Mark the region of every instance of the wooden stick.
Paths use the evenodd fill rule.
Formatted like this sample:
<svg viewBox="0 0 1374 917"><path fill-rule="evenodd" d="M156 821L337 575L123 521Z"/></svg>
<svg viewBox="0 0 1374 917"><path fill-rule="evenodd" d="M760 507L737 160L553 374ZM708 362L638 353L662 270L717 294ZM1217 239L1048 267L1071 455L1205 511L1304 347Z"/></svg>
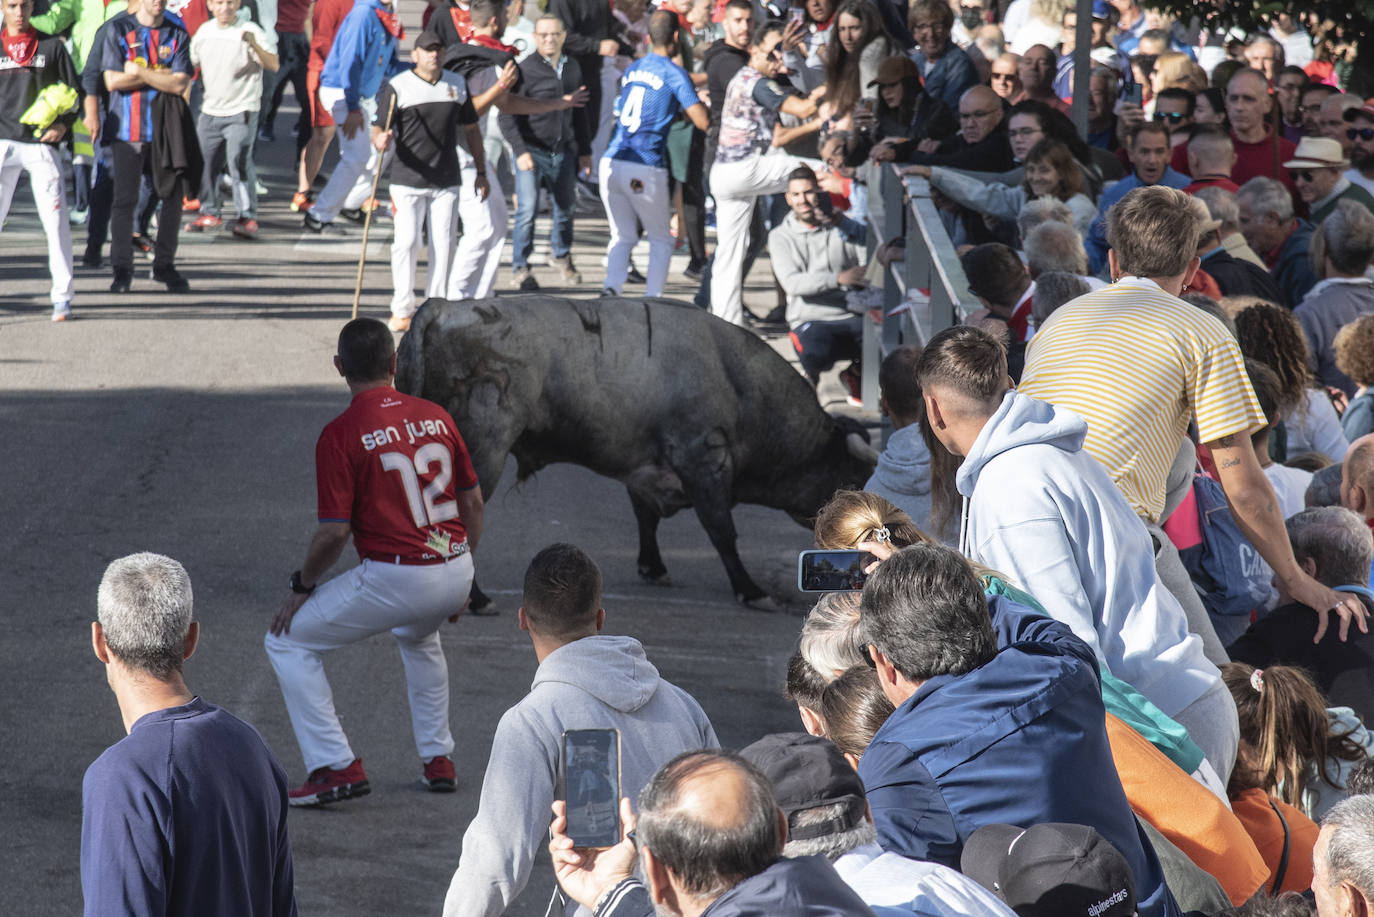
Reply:
<svg viewBox="0 0 1374 917"><path fill-rule="evenodd" d="M352 306L352 318L357 319L369 236L373 213L376 208L376 195L384 163L385 151L378 151L379 160L372 184L367 205L369 205L365 215L362 242L356 277L355 290ZM387 115L385 120L384 133L390 133L396 102L396 95L393 91L390 97ZM370 130L365 124L360 130Z"/></svg>

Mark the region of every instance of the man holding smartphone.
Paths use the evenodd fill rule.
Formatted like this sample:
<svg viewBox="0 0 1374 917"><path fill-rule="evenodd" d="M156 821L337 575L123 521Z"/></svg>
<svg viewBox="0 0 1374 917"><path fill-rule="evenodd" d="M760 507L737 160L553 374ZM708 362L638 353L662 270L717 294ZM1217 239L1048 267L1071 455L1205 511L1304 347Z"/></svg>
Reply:
<svg viewBox="0 0 1374 917"><path fill-rule="evenodd" d="M557 775L582 762L563 759L564 734L574 730L619 731L619 796L636 796L658 767L682 752L719 747L707 715L690 695L661 678L636 639L601 634L606 612L601 606L601 573L593 560L575 545L554 544L537 553L526 571L518 624L530 637L539 664L530 693L502 716L495 732L478 811L465 833L461 857L444 902L444 917L493 917L502 913L527 884L535 855L548 840L549 812L557 790ZM574 779L567 791L577 800Z"/></svg>

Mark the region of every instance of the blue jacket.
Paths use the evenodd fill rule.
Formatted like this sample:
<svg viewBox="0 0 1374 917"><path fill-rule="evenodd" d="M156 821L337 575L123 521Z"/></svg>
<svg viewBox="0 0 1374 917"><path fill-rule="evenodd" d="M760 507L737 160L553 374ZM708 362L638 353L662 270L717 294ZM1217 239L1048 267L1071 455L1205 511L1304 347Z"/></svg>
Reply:
<svg viewBox="0 0 1374 917"><path fill-rule="evenodd" d="M1049 821L1091 825L1122 852L1135 874L1140 917L1176 917L1179 913L1152 847L1137 824L1119 780L1107 738L1098 667L1092 650L1064 625L998 595L988 603L1000 650L992 660L965 675L932 677L887 719L865 752L858 767L883 849L957 868L964 842L977 827L994 822L1026 826Z"/></svg>
<svg viewBox="0 0 1374 917"><path fill-rule="evenodd" d="M701 917L769 917L774 914L792 917L867 917L873 913L858 895L838 875L829 861L819 855L792 859L780 859L763 871L738 883L707 907ZM653 917L654 912L646 889L640 880L632 878L624 881L601 901L593 917Z"/></svg>
<svg viewBox="0 0 1374 917"><path fill-rule="evenodd" d="M964 92L979 83L977 72L968 55L958 46L951 43L945 53L933 63L930 73L923 78L925 93L941 100L952 111L957 112L960 99ZM923 54L918 49L910 54L920 70L924 73L926 60Z"/></svg>
<svg viewBox="0 0 1374 917"><path fill-rule="evenodd" d="M1097 274L1107 264L1106 215L1110 208L1129 192L1137 188L1145 186L1133 170L1132 173L1111 185L1102 195L1098 207L1098 215L1091 226L1085 245L1089 257L1090 273ZM1158 184L1163 186L1181 190L1189 185L1192 179L1167 166Z"/></svg>
<svg viewBox="0 0 1374 917"><path fill-rule="evenodd" d="M339 27L321 75L321 86L343 90L348 110L359 110L361 100L375 97L384 81L403 70L398 57L398 40L389 33L377 16L377 10L390 11L381 0L357 0Z"/></svg>
<svg viewBox="0 0 1374 917"><path fill-rule="evenodd" d="M1311 238L1314 230L1314 224L1299 218L1290 234L1280 248L1271 269L1271 275L1288 301L1284 304L1293 310L1300 304L1317 281L1311 262L1310 253Z"/></svg>

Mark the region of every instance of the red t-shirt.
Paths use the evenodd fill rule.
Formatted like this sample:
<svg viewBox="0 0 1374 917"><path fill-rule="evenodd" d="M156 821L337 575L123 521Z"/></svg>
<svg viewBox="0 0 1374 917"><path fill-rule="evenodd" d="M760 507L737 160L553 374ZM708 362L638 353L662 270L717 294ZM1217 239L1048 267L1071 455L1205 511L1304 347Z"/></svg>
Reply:
<svg viewBox="0 0 1374 917"><path fill-rule="evenodd" d="M467 536L458 512L456 493L478 485L466 447L450 415L433 402L401 394L389 386L359 392L347 410L324 427L316 446L318 517L321 522L350 522L358 557L392 560L397 554L405 558L434 559L452 555Z"/></svg>
<svg viewBox="0 0 1374 917"><path fill-rule="evenodd" d="M316 0L312 15L311 52L307 68L321 72L330 51L336 34L343 20L354 5L352 0Z"/></svg>
<svg viewBox="0 0 1374 917"><path fill-rule="evenodd" d="M310 15L311 0L279 0L275 29L280 32L289 32L300 33L305 31L306 18Z"/></svg>

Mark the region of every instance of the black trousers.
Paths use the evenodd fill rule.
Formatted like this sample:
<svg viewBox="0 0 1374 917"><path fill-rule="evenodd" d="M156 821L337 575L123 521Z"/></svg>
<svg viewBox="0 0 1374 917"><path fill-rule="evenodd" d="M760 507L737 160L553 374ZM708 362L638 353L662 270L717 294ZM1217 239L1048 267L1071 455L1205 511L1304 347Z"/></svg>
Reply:
<svg viewBox="0 0 1374 917"><path fill-rule="evenodd" d="M151 144L113 140L111 144L114 165L113 190L110 224L110 260L114 270L133 271L132 237L134 226L134 212L138 202L140 185L151 154ZM162 200L154 252L154 270L173 268L179 237L184 189L182 179L178 178L170 196Z"/></svg>

